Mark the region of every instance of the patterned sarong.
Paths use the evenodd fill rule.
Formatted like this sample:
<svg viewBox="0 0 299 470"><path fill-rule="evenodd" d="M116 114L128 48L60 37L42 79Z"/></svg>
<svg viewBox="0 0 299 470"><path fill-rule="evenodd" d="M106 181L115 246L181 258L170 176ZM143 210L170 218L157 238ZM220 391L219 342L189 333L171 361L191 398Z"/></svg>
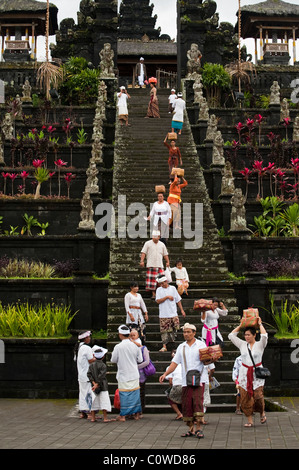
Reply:
<svg viewBox="0 0 299 470"><path fill-rule="evenodd" d="M150 290L155 291L157 287L157 283L156 278L160 275L164 274L164 270L161 268L155 268L151 267L153 268L147 268L146 279L146 287L145 285L146 290Z"/></svg>
<svg viewBox="0 0 299 470"><path fill-rule="evenodd" d="M159 108L158 103L158 99L155 101L154 102L151 98L148 107L147 113L147 117L158 118L160 118Z"/></svg>
<svg viewBox="0 0 299 470"><path fill-rule="evenodd" d="M182 409L183 419L185 422L192 421L196 420L204 415L203 401L204 395L204 384L203 386L195 387L186 386L182 387Z"/></svg>

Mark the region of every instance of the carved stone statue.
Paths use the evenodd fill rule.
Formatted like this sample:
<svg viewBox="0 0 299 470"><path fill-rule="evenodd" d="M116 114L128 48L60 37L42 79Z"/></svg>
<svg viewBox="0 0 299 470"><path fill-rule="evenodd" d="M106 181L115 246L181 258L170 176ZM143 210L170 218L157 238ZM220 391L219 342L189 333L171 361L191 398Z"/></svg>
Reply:
<svg viewBox="0 0 299 470"><path fill-rule="evenodd" d="M228 160L227 162L226 160L224 168L222 171L221 195L222 196L231 196L234 194L235 188L234 179L231 164Z"/></svg>
<svg viewBox="0 0 299 470"><path fill-rule="evenodd" d="M224 150L224 141L222 137L221 131L217 131L216 134L214 141L213 147L212 162L213 165L225 165Z"/></svg>
<svg viewBox="0 0 299 470"><path fill-rule="evenodd" d="M295 121L294 119L293 132L293 136L292 140L295 142L299 142L299 116L296 116Z"/></svg>
<svg viewBox="0 0 299 470"><path fill-rule="evenodd" d="M23 103L30 103L32 102L31 91L32 93L32 88L28 80L29 79L27 79L24 84L22 88L23 89L22 94L23 95L21 99Z"/></svg>
<svg viewBox="0 0 299 470"><path fill-rule="evenodd" d="M101 75L102 78L115 78L114 67L114 62L113 60L114 56L114 52L112 48L110 43L105 43L103 48L100 52L99 54L101 59L100 63Z"/></svg>
<svg viewBox="0 0 299 470"><path fill-rule="evenodd" d="M214 141L215 137L216 137L218 121L217 117L213 114L209 117L208 124L208 126L206 136L206 140L210 140Z"/></svg>
<svg viewBox="0 0 299 470"><path fill-rule="evenodd" d="M103 145L103 144L99 136L96 135L92 145L91 156L92 154L92 161L93 161L97 164L103 163L102 153Z"/></svg>
<svg viewBox="0 0 299 470"><path fill-rule="evenodd" d="M95 223L93 219L94 214L93 207L93 203L90 197L90 192L89 194L86 190L83 195L83 197L80 204L82 209L81 210L80 214L81 220L78 227L80 229L90 230L94 230L95 228Z"/></svg>
<svg viewBox="0 0 299 470"><path fill-rule="evenodd" d="M13 137L13 129L14 129L13 125L13 121L12 117L10 113L6 113L1 125L2 132L5 140L11 140Z"/></svg>
<svg viewBox="0 0 299 470"><path fill-rule="evenodd" d="M201 66L201 60L202 55L199 49L198 50L198 45L193 43L191 46L190 50L188 50L187 55L188 60L187 63L187 74L186 78L189 79L195 79L200 72Z"/></svg>
<svg viewBox="0 0 299 470"><path fill-rule="evenodd" d="M288 102L286 98L284 98L281 103L280 114L280 122L283 122L284 119L286 119L290 118L290 115L289 106Z"/></svg>
<svg viewBox="0 0 299 470"><path fill-rule="evenodd" d="M197 75L197 76L193 85L194 95L194 103L198 103L201 104L203 97L203 88L201 75Z"/></svg>
<svg viewBox="0 0 299 470"><path fill-rule="evenodd" d="M270 105L280 105L280 87L277 81L274 81L271 87L270 88L271 93L270 98Z"/></svg>
<svg viewBox="0 0 299 470"><path fill-rule="evenodd" d="M86 172L87 178L87 180L85 190L87 192L90 194L98 194L99 192L98 179L97 174L98 176L98 170L95 162L91 159L90 162L89 167Z"/></svg>
<svg viewBox="0 0 299 470"><path fill-rule="evenodd" d="M231 199L231 203L232 207L230 223L230 231L248 231L247 226L246 220L245 199L240 188L236 188L233 195Z"/></svg>
<svg viewBox="0 0 299 470"><path fill-rule="evenodd" d="M22 120L23 118L22 102L20 96L18 95L16 95L16 97L14 101L14 115L16 120Z"/></svg>
<svg viewBox="0 0 299 470"><path fill-rule="evenodd" d="M198 117L198 121L208 121L209 119L209 109L208 104L206 98L203 98L200 105L199 113Z"/></svg>

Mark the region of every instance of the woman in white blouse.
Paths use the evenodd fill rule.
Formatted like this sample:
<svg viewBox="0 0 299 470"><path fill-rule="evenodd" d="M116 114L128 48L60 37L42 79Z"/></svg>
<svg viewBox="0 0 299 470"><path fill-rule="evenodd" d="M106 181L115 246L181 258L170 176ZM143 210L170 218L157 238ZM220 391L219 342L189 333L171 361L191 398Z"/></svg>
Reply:
<svg viewBox="0 0 299 470"><path fill-rule="evenodd" d="M260 413L260 420L263 425L266 421L264 398L264 379L257 379L255 373L253 364L250 356L249 347L255 364L258 367L262 366L262 356L267 344L268 338L267 332L262 324L261 318L259 318L259 328L261 336L259 341L256 341L256 329L249 327L245 329L244 334L245 341L237 337L238 334L241 328L240 325L231 332L228 337L233 344L240 350L242 363L241 364L238 377L241 403L241 408L248 421L245 425L247 427L253 427L253 413L255 411Z"/></svg>
<svg viewBox="0 0 299 470"><path fill-rule="evenodd" d="M222 316L226 316L228 313L228 311L223 303L217 299L214 298L212 303L213 309L201 313L201 322L204 324L202 330L202 337L205 341L208 346L212 344L216 344L218 341L221 345L223 342L223 338L219 330L218 325L218 319Z"/></svg>
<svg viewBox="0 0 299 470"><path fill-rule="evenodd" d="M138 332L143 345L145 341L146 330L145 332L145 324L148 320L148 313L144 302L142 296L138 293L139 287L138 282L132 282L130 286L130 292L127 293L124 298L125 308L127 314L126 319L126 323L130 329L136 329Z"/></svg>

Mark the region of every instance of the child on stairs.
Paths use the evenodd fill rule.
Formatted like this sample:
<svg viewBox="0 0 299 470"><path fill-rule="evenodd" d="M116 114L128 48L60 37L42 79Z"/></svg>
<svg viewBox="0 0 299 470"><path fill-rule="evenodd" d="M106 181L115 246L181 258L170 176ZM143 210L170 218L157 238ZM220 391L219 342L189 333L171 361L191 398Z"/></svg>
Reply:
<svg viewBox="0 0 299 470"><path fill-rule="evenodd" d="M183 262L180 258L176 260L175 266L174 268L170 268L170 272L174 272L175 273L177 289L180 296L181 296L184 292L187 296L188 294L187 290L189 286L189 278L187 270L184 266L183 268Z"/></svg>

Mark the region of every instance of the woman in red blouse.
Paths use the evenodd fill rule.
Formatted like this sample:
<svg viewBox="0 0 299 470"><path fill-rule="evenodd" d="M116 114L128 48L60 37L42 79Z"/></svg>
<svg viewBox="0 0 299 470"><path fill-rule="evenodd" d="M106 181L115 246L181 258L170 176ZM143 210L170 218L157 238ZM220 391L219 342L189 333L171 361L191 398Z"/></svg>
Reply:
<svg viewBox="0 0 299 470"><path fill-rule="evenodd" d="M168 160L169 170L169 174L170 176L173 168L176 168L180 165L178 164L182 165L182 159L179 147L176 146L176 144L175 140L171 140L169 145L167 141L167 135L164 141L164 145L169 149L169 156Z"/></svg>

